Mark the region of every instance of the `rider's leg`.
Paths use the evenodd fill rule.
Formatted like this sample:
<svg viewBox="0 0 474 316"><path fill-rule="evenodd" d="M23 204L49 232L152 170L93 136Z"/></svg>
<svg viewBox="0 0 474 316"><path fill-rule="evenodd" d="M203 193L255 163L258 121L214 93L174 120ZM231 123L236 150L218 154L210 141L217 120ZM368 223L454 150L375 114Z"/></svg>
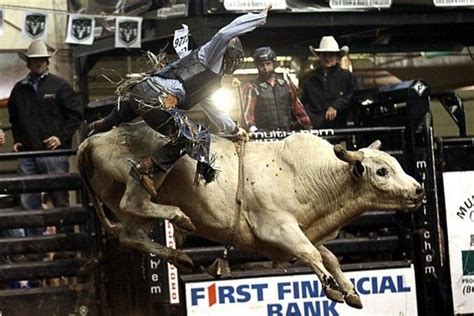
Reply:
<svg viewBox="0 0 474 316"><path fill-rule="evenodd" d="M179 158L184 155L184 143L179 143L175 144L169 143L164 146L152 152L151 157L148 157L139 162L132 165L131 174L136 180L140 182L145 189L154 197L157 197L157 191L164 181L170 169Z"/></svg>

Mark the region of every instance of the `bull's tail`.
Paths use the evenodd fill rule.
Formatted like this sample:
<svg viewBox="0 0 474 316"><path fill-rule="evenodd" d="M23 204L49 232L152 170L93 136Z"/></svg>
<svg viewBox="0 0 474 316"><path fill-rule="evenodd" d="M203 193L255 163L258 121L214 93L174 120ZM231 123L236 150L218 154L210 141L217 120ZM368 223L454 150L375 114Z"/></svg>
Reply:
<svg viewBox="0 0 474 316"><path fill-rule="evenodd" d="M77 155L77 161L79 172L83 181L85 187L89 193L91 197L94 208L99 219L102 225L106 231L112 234L117 237L121 231L121 224L112 224L106 216L103 208L99 199L97 195L94 191L90 182L88 173L85 166L92 166L93 162L91 158L91 154L92 145L90 142L90 137L83 142L79 148Z"/></svg>

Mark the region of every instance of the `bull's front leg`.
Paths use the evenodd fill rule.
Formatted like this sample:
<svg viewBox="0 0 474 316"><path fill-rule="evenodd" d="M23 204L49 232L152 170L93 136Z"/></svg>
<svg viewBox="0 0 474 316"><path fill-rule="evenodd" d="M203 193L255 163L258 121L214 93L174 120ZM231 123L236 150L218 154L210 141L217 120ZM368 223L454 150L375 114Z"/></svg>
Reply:
<svg viewBox="0 0 474 316"><path fill-rule="evenodd" d="M333 275L341 289L344 296L344 300L349 306L360 309L363 307L359 296L355 289L354 285L349 281L342 271L339 263L335 255L328 249L325 246L321 245L316 247L321 255L323 259L323 263L327 270Z"/></svg>
<svg viewBox="0 0 474 316"><path fill-rule="evenodd" d="M160 218L167 219L181 229L187 232L191 232L197 230L189 217L181 211L180 207L158 204L150 202L150 194L145 191L130 175L127 178L126 190L120 202L120 207L121 211L144 218Z"/></svg>
<svg viewBox="0 0 474 316"><path fill-rule="evenodd" d="M295 257L311 268L315 272L321 283L327 297L332 300L338 302L344 302L344 298L342 292L335 279L324 266L321 254L305 235L294 218L290 216L281 216L278 219L272 218L272 224L269 226L268 219L264 214L259 214L251 219L251 225L254 232L259 239L270 244L275 247L282 250L291 257Z"/></svg>

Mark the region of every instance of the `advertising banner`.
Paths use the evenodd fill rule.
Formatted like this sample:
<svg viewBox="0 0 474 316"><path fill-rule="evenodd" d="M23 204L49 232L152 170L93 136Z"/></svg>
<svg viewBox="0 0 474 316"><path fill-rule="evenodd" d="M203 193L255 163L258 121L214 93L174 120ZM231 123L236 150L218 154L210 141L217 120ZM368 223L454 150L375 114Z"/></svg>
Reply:
<svg viewBox="0 0 474 316"><path fill-rule="evenodd" d="M453 295L454 314L467 314L474 313L474 171L463 171L461 172L447 172L443 173L444 192L445 199L450 268L451 284Z"/></svg>
<svg viewBox="0 0 474 316"><path fill-rule="evenodd" d="M414 268L410 267L402 268L346 272L345 274L354 285L361 298L364 307L360 310L350 307L346 304L333 302L325 297L320 283L315 274L294 275L227 280L218 280L189 283L185 284L186 296L187 316L205 315L209 316L216 315L274 316L291 315L336 315L365 316L369 315L378 316L412 316L417 315L417 307Z"/></svg>
<svg viewBox="0 0 474 316"><path fill-rule="evenodd" d="M141 33L142 22L143 18L139 17L125 17L121 16L116 18L115 33L115 47L140 48L141 46Z"/></svg>
<svg viewBox="0 0 474 316"><path fill-rule="evenodd" d="M434 0L433 2L435 6L442 7L447 7L466 6L474 6L474 0Z"/></svg>
<svg viewBox="0 0 474 316"><path fill-rule="evenodd" d="M95 19L93 17L77 14L73 15L70 15L68 21L67 34L65 42L68 43L75 44L92 45L94 40Z"/></svg>
<svg viewBox="0 0 474 316"><path fill-rule="evenodd" d="M188 14L189 0L172 0L174 1L169 1L169 4L164 6L157 9L156 17L159 19L167 19L171 18L184 17L188 16Z"/></svg>
<svg viewBox="0 0 474 316"><path fill-rule="evenodd" d="M147 263L145 266L145 273L149 289L150 301L161 303L180 304L180 296L178 272L177 268L165 260L160 259L156 254L150 253L147 259ZM172 223L167 220L161 220L155 222L151 237L153 240L175 250L176 244L174 237L174 228Z"/></svg>
<svg viewBox="0 0 474 316"><path fill-rule="evenodd" d="M47 41L47 15L42 13L32 12L25 12L24 15L22 32L25 37L35 40L40 40Z"/></svg>
<svg viewBox="0 0 474 316"><path fill-rule="evenodd" d="M353 9L362 8L360 9L367 8L390 8L391 6L391 0L330 0L330 6L331 8L340 9Z"/></svg>
<svg viewBox="0 0 474 316"><path fill-rule="evenodd" d="M224 0L224 8L229 11L239 11L256 10L260 10L266 7L270 1L272 3L272 10L283 10L287 8L286 0L271 0L273 1L263 0Z"/></svg>

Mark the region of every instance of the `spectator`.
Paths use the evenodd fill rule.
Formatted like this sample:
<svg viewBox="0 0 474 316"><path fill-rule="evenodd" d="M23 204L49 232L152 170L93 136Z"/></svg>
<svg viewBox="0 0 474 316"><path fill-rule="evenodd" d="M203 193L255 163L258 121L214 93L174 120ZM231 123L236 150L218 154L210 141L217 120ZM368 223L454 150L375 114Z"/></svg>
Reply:
<svg viewBox="0 0 474 316"><path fill-rule="evenodd" d="M120 102L120 111L117 107L105 118L90 124L90 128L96 131L105 131L120 123L130 121L140 115L148 125L162 134L170 137L171 141L164 146L151 153L151 157L146 158L138 163L131 161L132 167L130 174L155 198L157 194L156 188L161 185L174 164L179 158L186 154L197 161L197 172L208 183L215 179L215 170L211 164L209 155L210 137L208 130L201 126L190 121L181 110L186 110L201 102L202 109L215 125L221 129L243 139L248 138L246 131L238 127L225 112L213 105L210 96L220 87L223 74L231 74L243 63L243 48L238 36L251 31L265 23L270 4L258 14L248 13L237 18L228 25L219 30L207 43L191 52L187 55L130 87L130 91L125 97L129 97L129 102Z"/></svg>
<svg viewBox="0 0 474 316"><path fill-rule="evenodd" d="M254 56L254 62L258 70L258 75L256 79L248 83L244 91L244 96L246 112L245 119L251 133L260 130L290 130L298 128L311 128L310 120L303 106L298 98L296 87L287 76L284 77L275 73L276 63L276 55L271 47L261 47L256 49Z"/></svg>
<svg viewBox="0 0 474 316"><path fill-rule="evenodd" d="M303 84L302 95L301 99L311 119L314 128L338 128L346 126L346 110L348 109L353 92L357 89L357 82L355 76L349 71L341 68L339 64L340 58L349 52L347 46L340 48L336 40L331 36L326 36L321 39L319 48L316 49L310 46L310 52L319 58L320 67L308 74Z"/></svg>
<svg viewBox="0 0 474 316"><path fill-rule="evenodd" d="M46 44L42 41L32 41L26 53L20 51L19 55L25 62L30 71L24 79L16 83L8 101L8 109L14 143L13 152L26 151L65 149L71 148L72 137L82 121L82 106L79 98L68 83L63 79L48 72L49 58L54 54L47 51ZM47 156L41 157L22 158L19 162L18 173L25 176L44 174L67 173L69 169L68 156ZM42 203L41 193L21 194L21 208L26 209L41 209ZM68 191L50 193L55 207L65 207L69 205ZM43 229L35 228L27 228L27 235L38 235L43 233ZM26 235L20 229L12 234L19 236Z"/></svg>

